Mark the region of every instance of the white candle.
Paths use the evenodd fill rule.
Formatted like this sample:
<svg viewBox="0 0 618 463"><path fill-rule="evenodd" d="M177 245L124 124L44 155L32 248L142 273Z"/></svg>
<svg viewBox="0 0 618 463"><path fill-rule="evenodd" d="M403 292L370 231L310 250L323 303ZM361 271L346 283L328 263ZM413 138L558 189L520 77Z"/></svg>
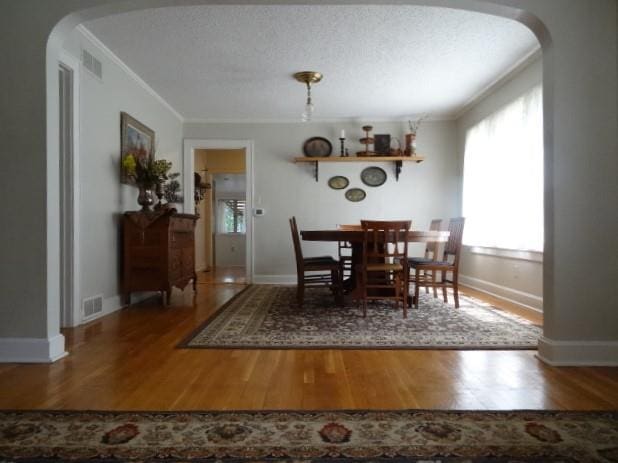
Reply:
<svg viewBox="0 0 618 463"><path fill-rule="evenodd" d="M340 134L340 138L345 138L345 131L346 130L342 129Z"/></svg>

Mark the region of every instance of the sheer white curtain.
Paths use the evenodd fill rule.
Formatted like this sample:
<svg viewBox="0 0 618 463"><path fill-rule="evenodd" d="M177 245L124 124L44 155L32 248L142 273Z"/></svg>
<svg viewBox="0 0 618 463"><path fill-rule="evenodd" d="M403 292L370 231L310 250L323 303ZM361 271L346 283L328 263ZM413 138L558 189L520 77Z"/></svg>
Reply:
<svg viewBox="0 0 618 463"><path fill-rule="evenodd" d="M469 129L466 135L463 184L463 215L467 218L463 242L468 245L521 250L543 251L543 148L542 89L538 86Z"/></svg>

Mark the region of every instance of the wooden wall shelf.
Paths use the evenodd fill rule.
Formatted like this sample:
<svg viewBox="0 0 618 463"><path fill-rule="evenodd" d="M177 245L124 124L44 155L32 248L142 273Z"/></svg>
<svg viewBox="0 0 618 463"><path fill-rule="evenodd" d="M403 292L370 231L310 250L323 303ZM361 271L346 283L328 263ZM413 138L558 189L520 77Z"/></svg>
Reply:
<svg viewBox="0 0 618 463"><path fill-rule="evenodd" d="M385 162L393 162L395 165L395 173L396 181L398 181L400 172L401 172L403 163L408 162L420 163L426 159L422 156L354 156L344 157L340 156L326 157L294 157L294 163L314 163L314 175L316 182L318 181L319 163L327 163L340 162L344 163L351 162L362 162L366 163Z"/></svg>

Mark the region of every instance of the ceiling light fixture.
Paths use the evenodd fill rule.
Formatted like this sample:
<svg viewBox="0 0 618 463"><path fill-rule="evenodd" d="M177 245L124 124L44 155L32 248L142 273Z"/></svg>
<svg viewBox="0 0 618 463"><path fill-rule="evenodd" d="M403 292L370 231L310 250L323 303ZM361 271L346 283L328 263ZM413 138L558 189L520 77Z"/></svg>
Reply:
<svg viewBox="0 0 618 463"><path fill-rule="evenodd" d="M313 113L315 108L312 102L311 93L311 84L317 83L321 81L323 77L321 73L314 71L302 71L294 74L293 77L299 82L306 84L307 90L307 98L304 110L301 117L303 122L307 122L311 121Z"/></svg>

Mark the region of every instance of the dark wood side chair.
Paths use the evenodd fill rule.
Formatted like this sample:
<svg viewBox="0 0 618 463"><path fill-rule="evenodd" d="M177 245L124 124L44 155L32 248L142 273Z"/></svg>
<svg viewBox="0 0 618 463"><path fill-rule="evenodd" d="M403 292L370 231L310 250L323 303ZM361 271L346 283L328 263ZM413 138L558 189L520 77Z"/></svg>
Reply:
<svg viewBox="0 0 618 463"><path fill-rule="evenodd" d="M303 257L301 243L295 216L289 219L295 254L297 270L297 298L298 306L302 308L304 301L304 291L306 287L326 286L330 288L335 294L336 301L339 305L343 305L343 281L342 276L343 270L340 262L330 256L309 257L307 258Z"/></svg>
<svg viewBox="0 0 618 463"><path fill-rule="evenodd" d="M402 302L403 317L407 319L408 277L408 265L407 261L408 241L408 233L411 226L411 221L376 221L362 220L361 225L364 233L362 263L357 270L359 283L361 288L360 296L362 304L363 317L366 317L367 305L367 300L386 299L395 300L397 306Z"/></svg>
<svg viewBox="0 0 618 463"><path fill-rule="evenodd" d="M455 307L459 309L458 276L458 270L462 244L462 239L465 221L464 217L450 218L448 229L449 233L449 237L444 249L444 257L442 261L417 262L410 262L410 272L414 274L411 276L410 281L414 283L414 307L418 309L419 299L419 288L422 287L442 288L443 297L445 302L448 302L447 289L449 286L453 288L455 303ZM436 281L436 275L439 271L441 275L440 281ZM453 277L449 280L447 275L450 271Z"/></svg>
<svg viewBox="0 0 618 463"><path fill-rule="evenodd" d="M421 264L439 260L438 252L439 248L439 242L431 242L426 244L425 252L423 257L412 257L408 259L409 269L415 264ZM430 224L429 231L440 231L442 224L442 219L433 219ZM423 273L433 281L435 281L435 272L428 270L423 270ZM434 297L437 297L437 289L434 285L433 292ZM425 286L425 292L429 294L429 287Z"/></svg>

